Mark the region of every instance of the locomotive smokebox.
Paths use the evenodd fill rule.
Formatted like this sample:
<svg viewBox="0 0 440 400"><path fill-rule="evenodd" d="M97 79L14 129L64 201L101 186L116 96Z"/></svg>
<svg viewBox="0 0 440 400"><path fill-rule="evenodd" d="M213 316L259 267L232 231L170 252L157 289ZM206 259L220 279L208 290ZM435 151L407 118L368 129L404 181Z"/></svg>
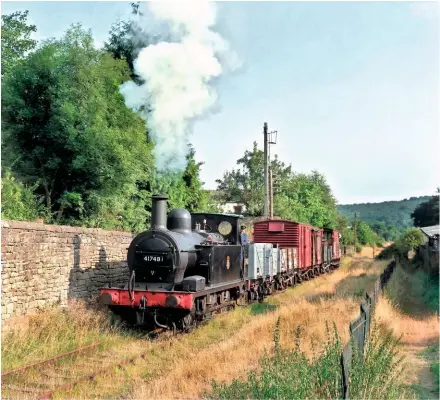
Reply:
<svg viewBox="0 0 440 400"><path fill-rule="evenodd" d="M164 195L152 195L152 204L151 227L152 230L166 230L167 218L167 203L168 197Z"/></svg>

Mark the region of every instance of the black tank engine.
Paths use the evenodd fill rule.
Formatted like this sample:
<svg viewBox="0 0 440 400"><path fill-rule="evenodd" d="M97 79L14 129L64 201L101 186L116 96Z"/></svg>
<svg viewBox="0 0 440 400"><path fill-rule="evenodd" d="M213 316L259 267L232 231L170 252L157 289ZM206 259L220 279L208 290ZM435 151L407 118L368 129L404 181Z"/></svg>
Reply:
<svg viewBox="0 0 440 400"><path fill-rule="evenodd" d="M167 215L167 196L155 195L152 199L152 228L137 235L130 244L127 255L130 277L125 286L101 289L100 303L109 305L111 309L133 323L140 324L152 324L159 327L183 328L191 326L197 319L202 319L211 311L234 304L243 289L244 253L239 234L240 216L225 214L206 214L198 213L190 214L186 209L174 209Z"/></svg>

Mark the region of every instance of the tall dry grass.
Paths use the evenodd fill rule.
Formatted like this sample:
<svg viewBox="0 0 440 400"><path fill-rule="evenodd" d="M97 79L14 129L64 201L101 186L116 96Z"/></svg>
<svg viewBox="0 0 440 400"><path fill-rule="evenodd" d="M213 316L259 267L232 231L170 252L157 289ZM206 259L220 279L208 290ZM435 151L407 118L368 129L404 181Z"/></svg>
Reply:
<svg viewBox="0 0 440 400"><path fill-rule="evenodd" d="M185 398L198 398L202 393L210 388L212 380L221 383L231 383L234 378L244 379L250 371L259 369L262 356L273 351L273 330L277 320L280 319L280 344L283 349L293 349L295 345L294 337L297 331L301 330L302 344L301 349L310 359L315 351L320 351L327 341L326 323L334 323L344 343L349 339L348 324L359 313L359 295L372 288L376 279L386 266L387 262L374 262L368 259L350 260L345 259L340 268L331 274L319 277L268 299L269 303L278 305L275 310L249 318L250 311L236 310L227 316L228 320L232 319L237 321L238 330L231 331L225 330L224 340L214 342L208 346L203 346L197 351L186 352L177 357L169 357L169 364L164 372L159 376L139 383L133 393L132 398L155 398L162 399Z"/></svg>
<svg viewBox="0 0 440 400"><path fill-rule="evenodd" d="M77 300L69 302L69 307L64 310L54 309L45 311L29 317L27 329L9 329L2 333L2 351L1 358L3 371L14 369L26 364L41 361L59 354L96 342L101 343L101 347L111 346L117 339L123 331L111 325L108 312L91 309L82 301Z"/></svg>

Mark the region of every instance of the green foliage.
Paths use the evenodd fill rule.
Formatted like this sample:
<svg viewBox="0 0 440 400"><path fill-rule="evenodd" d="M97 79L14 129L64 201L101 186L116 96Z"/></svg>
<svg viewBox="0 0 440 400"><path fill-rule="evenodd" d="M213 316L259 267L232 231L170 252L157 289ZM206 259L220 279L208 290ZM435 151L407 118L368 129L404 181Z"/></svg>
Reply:
<svg viewBox="0 0 440 400"><path fill-rule="evenodd" d="M399 253L403 255L407 255L409 251L417 249L420 245L424 243L424 238L422 232L417 228L411 228L400 237L396 242L396 248Z"/></svg>
<svg viewBox="0 0 440 400"><path fill-rule="evenodd" d="M349 398L356 399L363 399L367 398L378 399L399 399L406 398L403 385L399 381L403 372L402 363L403 358L397 357L398 351L399 340L395 339L390 332L374 327L366 344L365 356L363 358L357 351L353 351L353 359L349 382Z"/></svg>
<svg viewBox="0 0 440 400"><path fill-rule="evenodd" d="M412 220L413 219L415 227L423 227L437 225L439 224L439 194L431 197L428 201L422 203L417 206L411 215Z"/></svg>
<svg viewBox="0 0 440 400"><path fill-rule="evenodd" d="M130 78L138 82L140 78L134 74L134 61L138 55L139 51L143 48L149 45L154 44L160 39L161 35L151 35L146 33L145 28L138 23L140 17L143 15L139 9L140 2L135 3L131 3L131 18L127 21L118 21L112 24L108 41L104 44L104 49L112 55L112 57L118 60L124 60L127 62L130 72Z"/></svg>
<svg viewBox="0 0 440 400"><path fill-rule="evenodd" d="M279 319L274 330L274 355L265 354L261 361L261 373L251 372L246 382L235 380L230 385L213 383L213 392L206 397L214 399L293 399L316 398L340 398L342 394L340 381L341 377L340 361L341 345L336 331L329 339L321 353L315 353L311 363L300 349L300 329L297 330L296 345L295 350L285 350L280 347L279 338Z"/></svg>
<svg viewBox="0 0 440 400"><path fill-rule="evenodd" d="M433 357L435 360L431 365L431 371L434 375L435 383L436 388L434 392L436 396L436 398L438 398L440 393L440 369L438 356L439 354L439 344L437 344L430 348L429 350L433 353Z"/></svg>
<svg viewBox="0 0 440 400"><path fill-rule="evenodd" d="M30 188L14 178L10 171L7 170L1 178L1 215L2 219L19 220L34 220L42 214L41 199L35 195L36 184Z"/></svg>
<svg viewBox="0 0 440 400"><path fill-rule="evenodd" d="M18 11L11 14L1 16L1 64L2 76L7 74L19 63L24 59L26 53L34 49L36 45L36 41L30 38L31 34L36 31L36 26L27 24L28 10L22 12Z"/></svg>
<svg viewBox="0 0 440 400"><path fill-rule="evenodd" d="M184 207L192 211L214 208L211 199L203 189L199 177L201 164L195 161L194 149L189 152L186 170L181 173L163 175L156 172L152 152L153 144L148 139L147 129L143 120L126 107L118 86L131 77L136 46L149 44L149 37L138 35L136 22L120 22L113 26L105 51L94 48L92 34L77 25L72 26L61 39L44 41L35 52L25 54L36 44L28 38L35 27L26 25L27 12L2 17L2 61L7 63L8 74L4 76L2 84L2 157L5 166L11 169L19 181L31 185L37 196L44 198L47 222L125 230L138 231L148 228L151 208L151 193L160 192L170 195L170 208ZM132 4L133 14L138 15L138 5ZM35 214L30 206L29 219ZM24 212L15 215L26 218ZM134 43L142 37L143 43Z"/></svg>
<svg viewBox="0 0 440 400"><path fill-rule="evenodd" d="M361 220L369 224L376 233L388 241L394 240L408 229L413 226L413 222L411 218L411 214L419 204L430 199L427 195L422 197L414 197L400 201L390 201L378 203L366 203L347 205L337 205L338 211L344 216L352 220L355 212L357 212Z"/></svg>
<svg viewBox="0 0 440 400"><path fill-rule="evenodd" d="M382 245L383 243L383 239L375 232L372 229L368 224L360 220L357 224L357 238L359 243L363 245L367 245L371 246L376 245Z"/></svg>
<svg viewBox="0 0 440 400"><path fill-rule="evenodd" d="M315 171L310 174L299 174L292 172L291 166L287 166L275 156L271 162L271 168L274 178L274 214L280 217L310 224L316 226L337 227L338 215L336 208L336 201L324 176ZM258 148L255 141L252 151L246 151L243 157L237 160L238 168L226 172L221 179L217 180L220 197L222 202L236 201L245 205L249 216L262 216L264 204L264 152Z"/></svg>
<svg viewBox="0 0 440 400"><path fill-rule="evenodd" d="M438 276L433 276L418 267L417 263L401 260L386 287L385 294L396 308L403 313L418 317L428 314L439 313L439 283Z"/></svg>
<svg viewBox="0 0 440 400"><path fill-rule="evenodd" d="M61 40L47 42L34 52L6 78L3 87L3 122L8 151L13 150L17 156L14 168L25 181L39 180L38 193L45 196L46 207L54 222L77 223L93 226L102 218L113 220L121 219L120 224L114 223L115 227L131 229L145 219L145 211L133 220L124 213L144 201L137 193L136 181L148 176L153 162L150 145L146 139L144 122L125 106L118 86L129 76L125 62L112 59L110 55L94 48L91 33L85 31L79 26L72 26Z"/></svg>
<svg viewBox="0 0 440 400"><path fill-rule="evenodd" d="M336 328L331 332L327 325L327 340L321 352L315 351L315 344L311 342L314 353L311 361L301 349L300 326L297 330L294 350L288 350L280 348L279 327L280 322L278 318L274 331L274 355L265 354L260 363L261 372L251 372L246 381L242 382L235 379L231 384L212 384L212 392L205 396L211 399L325 399L333 399L342 398L342 377L341 358L342 346ZM399 399L405 396L404 390L398 379L402 371L401 362L396 353L398 343L389 332L381 333L378 329L374 329L370 340L366 345L365 361L355 351L349 376L349 396L354 399L373 398Z"/></svg>
<svg viewBox="0 0 440 400"><path fill-rule="evenodd" d="M250 311L252 315L266 314L266 313L274 311L279 308L279 304L261 303L252 303L251 308L250 306Z"/></svg>

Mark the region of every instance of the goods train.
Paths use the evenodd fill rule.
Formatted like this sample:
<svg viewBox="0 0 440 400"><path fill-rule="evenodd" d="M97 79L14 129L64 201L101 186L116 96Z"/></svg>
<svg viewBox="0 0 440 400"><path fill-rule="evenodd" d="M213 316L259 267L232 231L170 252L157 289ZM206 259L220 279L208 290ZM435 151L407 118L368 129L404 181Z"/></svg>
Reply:
<svg viewBox="0 0 440 400"><path fill-rule="evenodd" d="M130 275L125 285L100 289L99 302L108 306L114 312L132 324L160 328L185 330L190 328L214 312L256 301L262 301L264 297L335 268L339 266L339 235L337 231L318 228L286 220L264 220L254 224L254 236L252 244L247 242L247 236L240 231L242 219L241 215L206 213L190 213L185 209L174 209L167 215L167 196L153 195L152 200L152 220L151 229L138 234L129 245L127 257Z"/></svg>

